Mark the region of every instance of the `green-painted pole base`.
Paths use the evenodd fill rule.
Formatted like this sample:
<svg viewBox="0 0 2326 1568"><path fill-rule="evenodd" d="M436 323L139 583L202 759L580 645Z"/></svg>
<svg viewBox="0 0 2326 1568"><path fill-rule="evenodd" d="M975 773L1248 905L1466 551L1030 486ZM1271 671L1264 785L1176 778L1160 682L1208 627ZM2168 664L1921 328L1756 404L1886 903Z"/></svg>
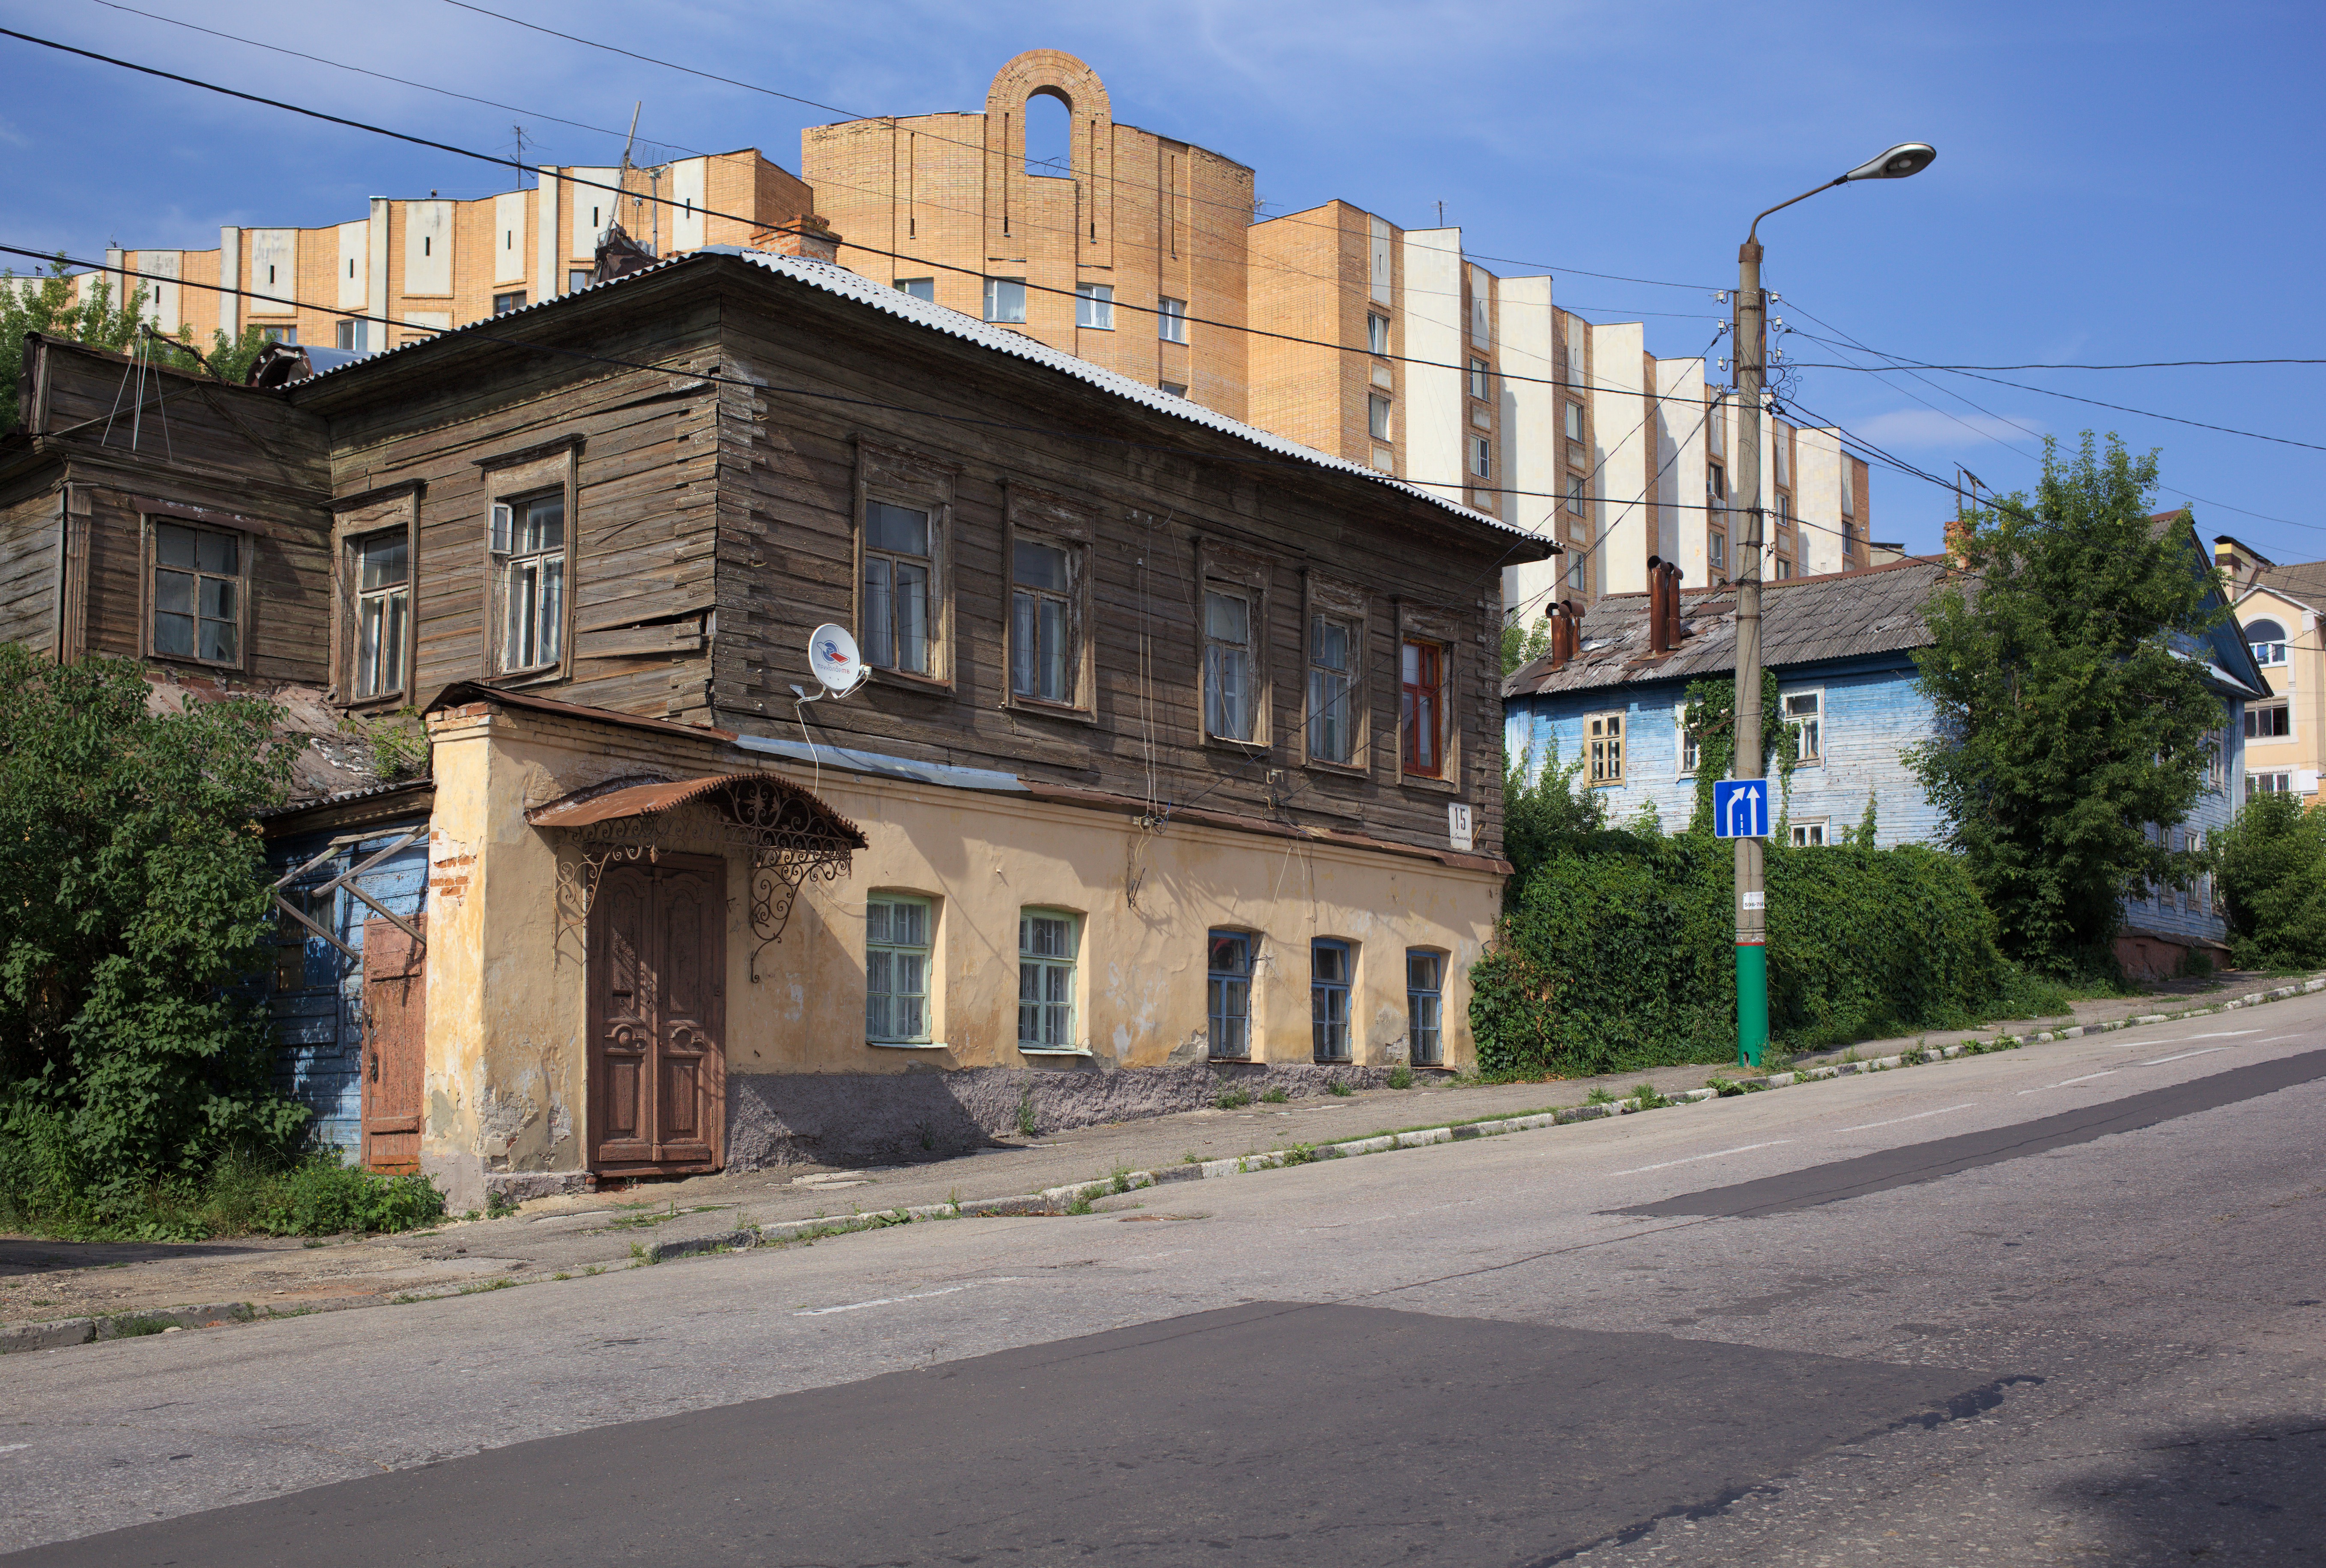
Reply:
<svg viewBox="0 0 2326 1568"><path fill-rule="evenodd" d="M1738 944L1735 948L1739 1065L1760 1068L1768 1037L1768 1018L1766 976L1766 947L1762 944Z"/></svg>

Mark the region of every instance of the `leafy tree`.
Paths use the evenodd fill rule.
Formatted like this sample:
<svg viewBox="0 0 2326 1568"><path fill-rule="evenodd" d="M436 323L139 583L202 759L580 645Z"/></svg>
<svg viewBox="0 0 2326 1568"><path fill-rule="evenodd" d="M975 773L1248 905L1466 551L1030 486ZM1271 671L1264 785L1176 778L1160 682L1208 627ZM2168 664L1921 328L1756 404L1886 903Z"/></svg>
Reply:
<svg viewBox="0 0 2326 1568"><path fill-rule="evenodd" d="M1549 650L1550 623L1549 616L1540 617L1531 629L1524 628L1518 617L1514 615L1504 621L1501 636L1502 673L1506 678Z"/></svg>
<svg viewBox="0 0 2326 1568"><path fill-rule="evenodd" d="M271 1088L271 1034L262 1008L242 983L259 971L271 949L273 891L253 813L284 796L293 748L274 733L280 710L264 701L239 697L152 715L141 668L132 660L95 659L60 668L14 643L0 647L0 1143L11 1184L25 1180L28 1148L42 1185L125 1196L154 1181L196 1178L228 1156L280 1157L293 1144L308 1113Z"/></svg>
<svg viewBox="0 0 2326 1568"><path fill-rule="evenodd" d="M1531 755L1505 760L1503 801L1503 851L1515 870L1506 884L1507 900L1537 866L1558 851L1573 848L1605 826L1603 792L1576 786L1583 766L1582 758L1562 764L1554 744L1534 780L1528 781Z"/></svg>
<svg viewBox="0 0 2326 1568"><path fill-rule="evenodd" d="M141 331L147 294L141 282L116 308L110 282L100 275L83 303L73 303L72 275L59 257L45 275L20 278L12 272L0 272L0 434L14 427L18 418L17 399L26 333L37 331L115 352L128 352ZM188 371L207 369L220 378L239 383L265 345L263 330L253 325L231 341L222 331L213 331L211 349L199 359L191 347L194 329L181 324L177 340L157 332L153 342L156 362Z"/></svg>
<svg viewBox="0 0 2326 1568"><path fill-rule="evenodd" d="M2298 797L2282 792L2254 796L2218 842L2219 873L2236 961L2241 966L2269 968L2304 967L2326 962L2326 810L2303 808Z"/></svg>
<svg viewBox="0 0 2326 1568"><path fill-rule="evenodd" d="M1917 654L1921 688L1936 709L1937 736L1906 759L1951 826L1949 832L1999 921L2005 949L2031 966L2058 974L2107 970L2122 900L2139 884L2190 885L2203 856L2172 849L2150 829L2182 820L2205 782L2224 708L2206 687L2202 662L2175 650L2208 630L2211 568L2191 555L2182 527L2158 527L2150 518L2157 457L2133 458L2114 436L2101 452L2089 432L2071 462L2049 440L2040 487L1966 517L1956 537L1971 572L1939 593L1924 613L1934 640Z"/></svg>

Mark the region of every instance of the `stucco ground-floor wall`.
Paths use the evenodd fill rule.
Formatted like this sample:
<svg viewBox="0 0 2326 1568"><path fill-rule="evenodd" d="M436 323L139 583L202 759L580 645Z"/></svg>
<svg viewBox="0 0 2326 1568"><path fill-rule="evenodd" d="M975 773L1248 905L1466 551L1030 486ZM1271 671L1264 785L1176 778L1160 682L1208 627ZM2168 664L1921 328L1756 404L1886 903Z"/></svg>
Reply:
<svg viewBox="0 0 2326 1568"><path fill-rule="evenodd" d="M749 853L729 843L710 805L682 806L655 819L658 850L726 857L728 901L724 985L728 1167L795 1161L884 1159L970 1147L1021 1119L1052 1129L1191 1107L1215 1097L1222 1077L1253 1076L1313 1093L1331 1076L1372 1078L1410 1057L1406 957L1415 948L1443 956L1442 1062L1456 1069L1474 1063L1467 977L1498 913L1502 879L1493 871L1377 849L1181 823L1148 832L1131 816L1006 790L975 790L824 768L769 766L718 738L481 704L432 719L436 802L430 835L428 1075L423 1162L463 1206L490 1187L533 1192L578 1179L587 1167L587 942L575 903L578 845L527 821L527 809L613 781L768 770L810 788L866 835L845 877L806 883L777 941L754 929ZM871 894L906 894L929 903L928 1039L879 1046L866 1041L866 914ZM1072 1055L1030 1055L1019 1050L1019 921L1028 909L1068 915L1075 929ZM1211 1062L1207 934L1216 929L1252 934L1250 1065ZM1313 1064L1310 953L1318 938L1347 943L1351 957L1348 1063Z"/></svg>

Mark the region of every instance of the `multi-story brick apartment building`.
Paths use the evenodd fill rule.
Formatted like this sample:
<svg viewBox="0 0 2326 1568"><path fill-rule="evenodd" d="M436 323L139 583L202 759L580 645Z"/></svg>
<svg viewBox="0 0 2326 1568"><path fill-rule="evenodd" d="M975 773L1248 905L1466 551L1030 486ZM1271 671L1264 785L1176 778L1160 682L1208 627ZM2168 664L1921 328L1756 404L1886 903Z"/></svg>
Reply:
<svg viewBox="0 0 2326 1568"><path fill-rule="evenodd" d="M157 320L209 327L254 322L325 347L387 348L362 314L393 317L396 342L569 291L585 274L600 229L612 220L665 257L713 244L749 245L820 213L843 266L1344 459L1366 464L1563 544L1559 562L1509 567L1503 586L1507 612L1531 621L1551 599L1644 591L1651 555L1676 561L1691 585L1728 576L1738 521L1726 510L1738 410L1699 359L1656 359L1639 322L1595 323L1555 304L1551 275L1502 276L1466 256L1459 228L1407 229L1344 201L1260 219L1252 169L1187 141L1117 122L1099 75L1072 54L1036 49L1000 68L980 110L847 121L803 132L800 178L749 150L640 170L561 168L531 189L467 201L375 200L368 219L321 229L224 230L219 252L115 252L113 265L155 280ZM1762 469L1771 578L1819 574L1871 565L1869 470L1829 432L1763 420ZM288 295L280 307L178 287L180 278ZM1063 138L1029 146L1029 118L1064 114Z"/></svg>

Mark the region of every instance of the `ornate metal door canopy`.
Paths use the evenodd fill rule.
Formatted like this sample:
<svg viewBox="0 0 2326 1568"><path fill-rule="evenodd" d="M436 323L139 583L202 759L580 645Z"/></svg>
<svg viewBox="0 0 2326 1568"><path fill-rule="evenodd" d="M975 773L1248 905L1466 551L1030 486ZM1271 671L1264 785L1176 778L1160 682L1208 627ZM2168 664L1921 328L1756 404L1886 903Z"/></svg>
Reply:
<svg viewBox="0 0 2326 1568"><path fill-rule="evenodd" d="M583 929L603 869L616 861L656 860L664 850L699 847L703 837L751 852L749 919L759 946L753 951L749 978L758 981L757 960L766 946L780 940L801 887L811 876L831 882L849 872L853 851L868 847L862 831L805 789L769 774L715 775L685 780L616 780L528 810L529 824L566 836L573 853L559 856L556 895L560 929ZM677 808L700 805L704 812L681 812Z"/></svg>

